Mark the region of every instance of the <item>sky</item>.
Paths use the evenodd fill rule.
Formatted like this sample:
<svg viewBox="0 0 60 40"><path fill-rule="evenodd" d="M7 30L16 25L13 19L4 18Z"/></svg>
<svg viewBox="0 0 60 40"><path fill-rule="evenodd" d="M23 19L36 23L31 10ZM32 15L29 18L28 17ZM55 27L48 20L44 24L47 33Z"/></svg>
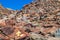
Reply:
<svg viewBox="0 0 60 40"><path fill-rule="evenodd" d="M23 6L32 2L32 0L0 0L0 4L4 5L3 6L3 7L8 8L10 8L14 10L19 10L23 8Z"/></svg>

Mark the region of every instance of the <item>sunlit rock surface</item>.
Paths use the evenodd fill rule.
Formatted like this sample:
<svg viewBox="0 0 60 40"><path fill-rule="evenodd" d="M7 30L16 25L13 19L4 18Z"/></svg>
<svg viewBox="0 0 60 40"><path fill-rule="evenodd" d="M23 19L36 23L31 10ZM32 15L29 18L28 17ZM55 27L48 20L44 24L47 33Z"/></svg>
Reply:
<svg viewBox="0 0 60 40"><path fill-rule="evenodd" d="M31 2L31 3L24 6L22 10L13 10L8 8L4 8L1 4L0 7L0 39L3 40L1 39L6 40L60 40L60 1L58 0L33 0L33 2Z"/></svg>

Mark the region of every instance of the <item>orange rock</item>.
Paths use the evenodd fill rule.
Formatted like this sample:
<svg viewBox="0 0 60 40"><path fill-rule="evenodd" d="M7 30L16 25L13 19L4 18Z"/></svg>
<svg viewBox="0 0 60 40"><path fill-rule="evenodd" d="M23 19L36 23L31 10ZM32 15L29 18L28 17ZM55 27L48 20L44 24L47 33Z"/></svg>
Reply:
<svg viewBox="0 0 60 40"><path fill-rule="evenodd" d="M54 33L55 32L57 28L55 27L51 27L53 28L44 29L43 31L45 34L50 33Z"/></svg>
<svg viewBox="0 0 60 40"><path fill-rule="evenodd" d="M23 38L27 36L28 36L28 32L27 34L23 29L18 28L20 27L15 27L14 33L10 34L12 35L7 35L11 38L15 38L16 39Z"/></svg>
<svg viewBox="0 0 60 40"><path fill-rule="evenodd" d="M6 25L5 21L0 20L0 26L6 26Z"/></svg>
<svg viewBox="0 0 60 40"><path fill-rule="evenodd" d="M22 34L21 33L20 38L22 38L26 37L26 34Z"/></svg>
<svg viewBox="0 0 60 40"><path fill-rule="evenodd" d="M9 37L8 36L4 36L4 34L0 34L0 38L5 39L9 39Z"/></svg>

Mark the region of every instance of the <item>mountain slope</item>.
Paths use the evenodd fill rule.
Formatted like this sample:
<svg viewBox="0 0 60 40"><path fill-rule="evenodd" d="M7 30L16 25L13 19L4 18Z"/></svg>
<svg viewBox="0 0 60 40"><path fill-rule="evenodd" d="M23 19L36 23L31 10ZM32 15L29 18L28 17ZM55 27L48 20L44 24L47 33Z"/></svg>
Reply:
<svg viewBox="0 0 60 40"><path fill-rule="evenodd" d="M13 40L11 39L16 40L60 40L60 38L57 38L56 34L57 36L57 34L56 30L57 32L60 27L60 1L58 0L34 0L33 2L24 6L22 10L10 10L6 8L5 8L2 6L0 6L0 38L6 40Z"/></svg>

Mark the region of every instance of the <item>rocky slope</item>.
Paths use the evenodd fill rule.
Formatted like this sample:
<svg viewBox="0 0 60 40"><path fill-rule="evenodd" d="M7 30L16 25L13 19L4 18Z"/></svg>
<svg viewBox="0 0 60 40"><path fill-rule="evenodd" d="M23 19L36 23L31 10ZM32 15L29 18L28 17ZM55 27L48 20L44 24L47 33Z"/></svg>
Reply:
<svg viewBox="0 0 60 40"><path fill-rule="evenodd" d="M56 32L60 30L58 30L60 27L60 1L58 0L34 0L33 2L24 6L22 10L13 10L5 8L1 6L0 7L0 40L60 40L60 37L58 37L56 36L58 32Z"/></svg>

